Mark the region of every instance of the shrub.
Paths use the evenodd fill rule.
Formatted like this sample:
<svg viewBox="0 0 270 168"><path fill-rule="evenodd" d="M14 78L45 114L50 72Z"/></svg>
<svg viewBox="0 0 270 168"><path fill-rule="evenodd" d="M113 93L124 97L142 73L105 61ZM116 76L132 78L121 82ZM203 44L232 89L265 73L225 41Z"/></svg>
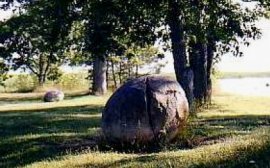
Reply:
<svg viewBox="0 0 270 168"><path fill-rule="evenodd" d="M63 74L58 78L60 79L47 80L47 82L42 86L38 86L38 82L37 78L33 75L27 74L11 75L11 77L4 82L4 86L0 86L0 92L6 92L11 93L18 92L16 93L37 92L44 92L53 89L57 89L65 91L77 91L88 90L90 87L90 81L87 79L88 73L81 72L79 73L67 73Z"/></svg>
<svg viewBox="0 0 270 168"><path fill-rule="evenodd" d="M2 91L7 92L18 92L22 93L31 92L35 89L37 85L37 81L34 76L27 74L21 74L17 75L11 75L11 77L4 82L4 87L3 85Z"/></svg>

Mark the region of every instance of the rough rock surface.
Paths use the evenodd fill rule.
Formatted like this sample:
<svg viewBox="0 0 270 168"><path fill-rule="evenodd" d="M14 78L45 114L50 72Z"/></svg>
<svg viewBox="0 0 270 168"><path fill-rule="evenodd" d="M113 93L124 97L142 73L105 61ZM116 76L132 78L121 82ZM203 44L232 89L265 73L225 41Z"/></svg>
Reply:
<svg viewBox="0 0 270 168"><path fill-rule="evenodd" d="M167 142L173 139L179 133L180 133L188 117L188 103L184 92L178 82L167 77L157 76L145 76L130 81L125 84L114 93L105 106L102 116L102 130L107 139L114 142L147 143L162 140Z"/></svg>
<svg viewBox="0 0 270 168"><path fill-rule="evenodd" d="M45 96L44 94L44 101L47 102L53 102L62 101L64 98L64 93L62 91L56 90L51 91L46 92Z"/></svg>

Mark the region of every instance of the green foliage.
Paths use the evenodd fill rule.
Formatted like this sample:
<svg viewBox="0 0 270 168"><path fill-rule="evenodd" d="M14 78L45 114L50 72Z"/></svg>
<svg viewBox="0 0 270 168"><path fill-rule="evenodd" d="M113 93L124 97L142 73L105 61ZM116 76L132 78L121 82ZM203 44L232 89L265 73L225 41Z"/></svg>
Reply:
<svg viewBox="0 0 270 168"><path fill-rule="evenodd" d="M158 48L150 46L147 46L143 48L135 46L131 46L133 47L128 48L125 54L125 57L129 60L132 65L145 66L143 65L154 63L159 61L159 59L163 59L164 58L164 54L158 51Z"/></svg>
<svg viewBox="0 0 270 168"><path fill-rule="evenodd" d="M90 86L90 81L86 78L88 77L88 73L65 73L59 78L57 82L57 86L63 89L64 90L88 90Z"/></svg>
<svg viewBox="0 0 270 168"><path fill-rule="evenodd" d="M70 1L38 1L32 2L26 1L26 3L20 4L18 8L15 7L15 10L19 10L19 12L11 18L0 23L0 43L2 44L0 48L1 57L12 64L11 68L15 70L19 69L28 70L35 74L39 79L40 84L44 83L50 70L52 64L56 64L61 65L63 62L63 53L65 49L64 40L68 34L71 21L67 21L68 16L74 10L68 11ZM9 1L9 2L1 4L2 7L11 7L7 5L12 5L13 1Z"/></svg>
<svg viewBox="0 0 270 168"><path fill-rule="evenodd" d="M63 74L63 72L59 69L58 65L52 65L50 69L50 73L49 71L47 79L51 81L55 81L54 82L58 80Z"/></svg>
<svg viewBox="0 0 270 168"><path fill-rule="evenodd" d="M62 90L65 91L85 91L89 89L90 85L90 83L88 79L86 79L88 75L87 73L65 73L60 76L57 76L57 78L53 78L56 80L48 80L41 88L38 84L38 80L36 76L27 74L11 75L10 76L5 82L3 82L4 86L0 86L0 92L12 93L14 92L18 93L31 92L43 92L48 90L57 88Z"/></svg>
<svg viewBox="0 0 270 168"><path fill-rule="evenodd" d="M124 54L119 56L117 55L112 55L108 57L108 69L109 79L108 77L109 82L113 82L114 89L115 88L116 88L127 80L133 78L143 75L153 73L159 73L161 68L166 64L161 62L164 57L164 54L158 50L158 48L151 46L142 47L134 46L128 48ZM140 71L144 68L148 71L149 72L142 72Z"/></svg>
<svg viewBox="0 0 270 168"><path fill-rule="evenodd" d="M10 75L10 78L5 81L4 84L4 89L3 87L4 92L18 92L20 93L31 92L35 89L37 85L37 81L35 77L31 75L25 74L20 74L18 75Z"/></svg>

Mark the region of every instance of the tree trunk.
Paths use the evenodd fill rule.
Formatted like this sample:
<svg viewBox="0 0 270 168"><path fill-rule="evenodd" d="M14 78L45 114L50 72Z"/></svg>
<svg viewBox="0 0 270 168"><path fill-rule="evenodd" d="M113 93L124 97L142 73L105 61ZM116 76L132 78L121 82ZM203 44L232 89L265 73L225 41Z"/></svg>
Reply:
<svg viewBox="0 0 270 168"><path fill-rule="evenodd" d="M108 90L109 86L109 84L110 78L109 73L109 69L110 65L109 67L109 61L106 61L106 86Z"/></svg>
<svg viewBox="0 0 270 168"><path fill-rule="evenodd" d="M46 77L42 74L38 74L38 84L39 86L43 86L44 85L46 81Z"/></svg>
<svg viewBox="0 0 270 168"><path fill-rule="evenodd" d="M212 70L214 55L215 47L215 43L212 39L208 39L207 50L207 84L206 97L206 101L207 103L211 103L212 91L212 80L211 78Z"/></svg>
<svg viewBox="0 0 270 168"><path fill-rule="evenodd" d="M47 60L48 62L47 58L48 59L45 55L40 55L39 59L39 63L38 72L37 74L38 78L39 86L43 86L46 80L47 75L46 74L47 67L48 65Z"/></svg>
<svg viewBox="0 0 270 168"><path fill-rule="evenodd" d="M138 74L139 70L139 65L135 65L135 76L137 79L139 72Z"/></svg>
<svg viewBox="0 0 270 168"><path fill-rule="evenodd" d="M115 69L114 63L115 62L111 61L111 66L112 76L114 84L114 89L116 89L118 87L116 78Z"/></svg>
<svg viewBox="0 0 270 168"><path fill-rule="evenodd" d="M118 71L119 78L119 82L121 86L122 83L122 79L123 75L122 70L122 63L120 61L119 66L119 73Z"/></svg>
<svg viewBox="0 0 270 168"><path fill-rule="evenodd" d="M186 43L184 35L183 24L183 20L180 20L181 12L180 10L181 8L178 2L173 0L170 0L168 6L169 4L168 19L168 24L170 28L170 35L172 46L172 51L174 62L174 67L177 80L183 88L185 92L190 106L192 103L192 97L191 92L189 86L190 86L190 82L192 82L187 76L186 70L187 64L186 47Z"/></svg>
<svg viewBox="0 0 270 168"><path fill-rule="evenodd" d="M201 42L195 42L195 43L191 45L191 53L190 57L191 57L190 61L191 67L194 73L194 97L196 101L197 103L198 101L199 105L202 105L204 100L205 100L207 88L207 46L205 43Z"/></svg>
<svg viewBox="0 0 270 168"><path fill-rule="evenodd" d="M129 79L132 75L131 72L132 72L131 68L132 69L131 63L128 61L127 65L128 73L128 77Z"/></svg>
<svg viewBox="0 0 270 168"><path fill-rule="evenodd" d="M107 71L106 65L106 61L104 60L100 57L95 57L95 59L93 65L93 80L92 93L95 95L103 95L107 93L107 89L106 74L106 69Z"/></svg>
<svg viewBox="0 0 270 168"><path fill-rule="evenodd" d="M189 67L184 70L184 75L183 75L186 82L185 81L187 89L185 90L187 99L189 100L187 101L191 104L190 105L193 103L194 99L194 93L193 95L194 87L194 73L192 69L192 68Z"/></svg>

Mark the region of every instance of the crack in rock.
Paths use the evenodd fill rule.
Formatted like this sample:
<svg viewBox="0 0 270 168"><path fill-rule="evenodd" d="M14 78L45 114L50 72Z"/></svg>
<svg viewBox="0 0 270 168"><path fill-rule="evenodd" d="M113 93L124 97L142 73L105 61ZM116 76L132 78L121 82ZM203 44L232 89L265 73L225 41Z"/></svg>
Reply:
<svg viewBox="0 0 270 168"><path fill-rule="evenodd" d="M154 140L156 138L155 129L154 125L152 121L151 107L152 101L153 95L152 97L151 89L149 85L149 81L148 77L146 77L145 84L146 85L145 90L145 95L146 107L146 111L148 115L149 124L151 129L154 136Z"/></svg>

